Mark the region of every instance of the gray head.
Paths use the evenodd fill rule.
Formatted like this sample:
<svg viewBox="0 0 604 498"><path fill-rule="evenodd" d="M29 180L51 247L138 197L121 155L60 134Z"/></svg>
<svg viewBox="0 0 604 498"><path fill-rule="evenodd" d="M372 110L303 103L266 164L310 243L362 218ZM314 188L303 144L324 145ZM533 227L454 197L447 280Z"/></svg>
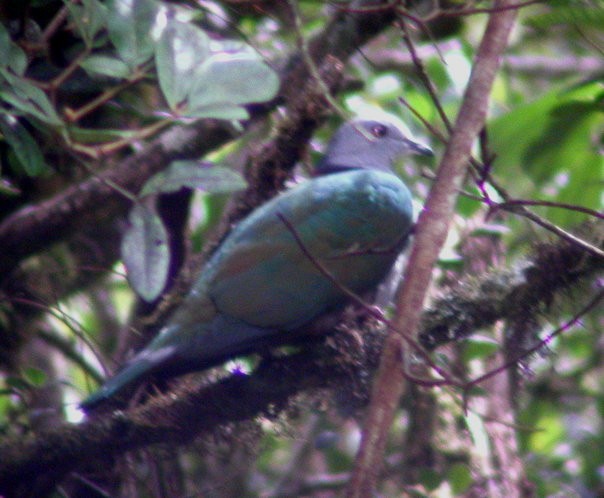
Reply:
<svg viewBox="0 0 604 498"><path fill-rule="evenodd" d="M432 155L432 151L427 147L413 141L404 135L402 131L395 125L389 122L372 120L355 120L343 124L336 133L328 145L325 155L315 168L315 174L319 175L333 173L353 169L375 169L385 171L392 171L393 162L401 156L415 154Z"/></svg>

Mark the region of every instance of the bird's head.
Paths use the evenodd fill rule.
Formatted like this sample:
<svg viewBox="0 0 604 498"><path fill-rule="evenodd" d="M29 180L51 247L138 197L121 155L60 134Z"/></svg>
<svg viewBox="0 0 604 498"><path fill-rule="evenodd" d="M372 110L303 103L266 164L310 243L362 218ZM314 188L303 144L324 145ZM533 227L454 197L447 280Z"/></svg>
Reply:
<svg viewBox="0 0 604 498"><path fill-rule="evenodd" d="M425 155L433 155L431 149L410 139L394 124L386 121L368 120L353 120L342 125L329 143L325 155L315 168L315 174L320 175L355 169L375 169L385 171L392 171L394 161L401 156L416 154Z"/></svg>

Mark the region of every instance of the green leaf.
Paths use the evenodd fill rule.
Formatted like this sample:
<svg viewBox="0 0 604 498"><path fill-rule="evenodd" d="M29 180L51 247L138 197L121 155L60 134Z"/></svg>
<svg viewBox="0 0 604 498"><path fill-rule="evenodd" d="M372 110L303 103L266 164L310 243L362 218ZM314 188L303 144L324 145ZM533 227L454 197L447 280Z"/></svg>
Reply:
<svg viewBox="0 0 604 498"><path fill-rule="evenodd" d="M464 493L469 488L473 481L469 466L459 463L453 465L448 472L448 480L451 484L453 495L458 496Z"/></svg>
<svg viewBox="0 0 604 498"><path fill-rule="evenodd" d="M168 168L152 177L144 186L140 195L144 196L157 193L164 193L175 192L184 187L199 189L212 193L229 193L240 190L246 187L246 183L240 174L228 168L210 165L206 163L195 161L174 161Z"/></svg>
<svg viewBox="0 0 604 498"><path fill-rule="evenodd" d="M600 209L601 183L604 179L604 162L594 138L601 135L603 119L602 103L603 99L601 87L598 81L578 86L563 92L550 92L532 103L524 104L493 121L489 127L490 140L496 154L495 173L505 181L505 186L512 195L518 198L529 197L581 205L596 210ZM544 215L553 222L565 226L579 223L585 215L558 208L548 208Z"/></svg>
<svg viewBox="0 0 604 498"><path fill-rule="evenodd" d="M89 47L91 47L95 37L101 29L105 27L107 16L107 7L96 0L82 0L81 5L70 1L64 2L69 12L69 19L73 22L85 43Z"/></svg>
<svg viewBox="0 0 604 498"><path fill-rule="evenodd" d="M248 52L229 53L221 52L211 56L202 64L196 74L196 80L190 92L187 114L197 117L210 117L226 119L241 119L244 112L236 113L235 109L237 105L255 102L263 102L269 100L275 96L279 87L279 80L277 74L254 53Z"/></svg>
<svg viewBox="0 0 604 498"><path fill-rule="evenodd" d="M491 337L475 335L465 341L464 343L463 358L465 362L475 359L483 359L493 354L499 349L500 345Z"/></svg>
<svg viewBox="0 0 604 498"><path fill-rule="evenodd" d="M159 16L162 11L159 3L153 0L113 0L109 2L109 12L107 23L109 38L116 48L120 58L129 68L133 69L151 58L154 51L154 41L152 33L155 28Z"/></svg>
<svg viewBox="0 0 604 498"><path fill-rule="evenodd" d="M14 75L0 67L0 99L13 106L15 114L32 116L47 124L54 126L62 126L63 123L45 93L40 89L25 79Z"/></svg>
<svg viewBox="0 0 604 498"><path fill-rule="evenodd" d="M202 30L191 24L185 23L170 18L156 47L155 60L160 85L169 106L173 110L187 98L195 80L195 74L199 67L210 54L209 38Z"/></svg>
<svg viewBox="0 0 604 498"><path fill-rule="evenodd" d="M45 162L44 158L36 142L24 126L18 120L11 116L7 115L0 115L0 130L5 140L10 147L17 158L23 170L28 176L33 177L38 176L43 173L49 171L49 167Z"/></svg>
<svg viewBox="0 0 604 498"><path fill-rule="evenodd" d="M76 141L85 144L94 144L103 143L115 140L136 138L139 134L138 130L101 129L89 129L77 127L70 127L66 136L71 141Z"/></svg>
<svg viewBox="0 0 604 498"><path fill-rule="evenodd" d="M600 29L604 29L604 9L601 5L592 7L576 2L580 5L558 6L549 11L540 13L529 17L525 22L527 25L544 29L548 29L553 26L562 25L575 25L583 28L590 27L594 27Z"/></svg>
<svg viewBox="0 0 604 498"><path fill-rule="evenodd" d="M15 391L26 391L31 388L30 384L24 379L20 377L12 376L8 376L10 377L6 377L5 382L6 386L11 389L13 395Z"/></svg>
<svg viewBox="0 0 604 498"><path fill-rule="evenodd" d="M239 106L226 103L218 103L186 111L186 117L199 119L202 118L214 118L228 120L244 120L249 118L249 114L245 108Z"/></svg>
<svg viewBox="0 0 604 498"><path fill-rule="evenodd" d="M121 246L121 255L127 270L128 279L135 292L145 300L151 302L159 296L164 288L167 278L170 258L168 243L168 234L159 215L149 206L142 204L136 204L129 214L130 226L123 238Z"/></svg>
<svg viewBox="0 0 604 498"><path fill-rule="evenodd" d="M457 202L457 212L466 218L470 218L472 216L484 205L482 201L469 197L465 195L459 195ZM474 184L466 186L466 191L475 196L480 197L481 193L477 187Z"/></svg>
<svg viewBox="0 0 604 498"><path fill-rule="evenodd" d="M529 437L530 445L530 450L546 454L553 452L558 445L566 438L566 429L562 414L557 410L555 405L543 402L539 408L541 411L539 419L535 422L534 426L536 430L531 433Z"/></svg>
<svg viewBox="0 0 604 498"><path fill-rule="evenodd" d="M3 54L3 57L0 57L0 65L10 69L15 75L23 75L27 66L27 57L24 51L16 44L12 41L8 32L2 23L0 23L0 54Z"/></svg>
<svg viewBox="0 0 604 498"><path fill-rule="evenodd" d="M126 79L130 74L130 68L121 60L113 57L101 55L93 55L88 57L81 63L81 67L87 72L92 75L99 75L113 78Z"/></svg>
<svg viewBox="0 0 604 498"><path fill-rule="evenodd" d="M29 367L23 371L23 376L32 386L37 387L42 387L46 383L47 379L47 374L42 370L37 368Z"/></svg>
<svg viewBox="0 0 604 498"><path fill-rule="evenodd" d="M428 491L433 491L439 487L442 481L442 477L434 469L428 468L422 468L419 473L419 481Z"/></svg>

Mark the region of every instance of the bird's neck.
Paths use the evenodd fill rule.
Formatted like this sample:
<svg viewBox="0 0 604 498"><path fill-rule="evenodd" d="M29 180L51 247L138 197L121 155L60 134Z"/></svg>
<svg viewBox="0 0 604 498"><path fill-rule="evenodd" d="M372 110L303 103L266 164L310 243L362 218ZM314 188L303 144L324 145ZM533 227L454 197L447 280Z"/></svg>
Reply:
<svg viewBox="0 0 604 498"><path fill-rule="evenodd" d="M357 166L346 165L324 161L320 161L315 168L313 176L317 177L320 176L324 176L337 173L348 172L363 169Z"/></svg>

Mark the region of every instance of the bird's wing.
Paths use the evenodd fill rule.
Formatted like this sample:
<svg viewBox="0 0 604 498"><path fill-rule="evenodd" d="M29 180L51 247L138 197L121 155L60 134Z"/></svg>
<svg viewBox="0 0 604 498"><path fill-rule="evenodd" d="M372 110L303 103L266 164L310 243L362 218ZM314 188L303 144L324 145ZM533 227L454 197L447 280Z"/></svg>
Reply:
<svg viewBox="0 0 604 498"><path fill-rule="evenodd" d="M354 171L314 179L274 199L256 211L236 228L209 263L206 273L208 294L219 312L255 326L288 329L295 328L346 300L340 285L359 293L376 286L385 275L400 250L411 225L411 202L409 193L403 183L393 175L372 171ZM333 280L323 274L319 267L331 273Z"/></svg>

